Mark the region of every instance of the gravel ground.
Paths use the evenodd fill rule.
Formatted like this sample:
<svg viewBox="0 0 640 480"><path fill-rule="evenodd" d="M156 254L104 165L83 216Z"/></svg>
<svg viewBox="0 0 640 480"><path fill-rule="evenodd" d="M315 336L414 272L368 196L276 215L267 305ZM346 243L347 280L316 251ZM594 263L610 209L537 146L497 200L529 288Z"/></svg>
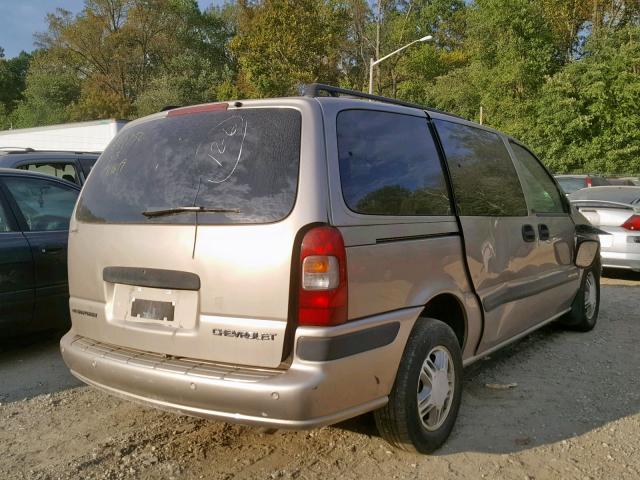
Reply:
<svg viewBox="0 0 640 480"><path fill-rule="evenodd" d="M324 479L458 478L545 479L640 479L640 357L640 275L610 273L603 279L601 312L598 327L588 334L565 332L552 325L466 369L462 409L452 435L444 447L433 456L412 455L391 449L377 434L370 414L334 426L306 432L277 432L271 435L254 428L177 416L132 404L83 386L68 373L58 353L57 338L31 339L31 344L7 347L0 351L0 479L271 479L275 478ZM496 390L485 385L515 383L515 388Z"/></svg>

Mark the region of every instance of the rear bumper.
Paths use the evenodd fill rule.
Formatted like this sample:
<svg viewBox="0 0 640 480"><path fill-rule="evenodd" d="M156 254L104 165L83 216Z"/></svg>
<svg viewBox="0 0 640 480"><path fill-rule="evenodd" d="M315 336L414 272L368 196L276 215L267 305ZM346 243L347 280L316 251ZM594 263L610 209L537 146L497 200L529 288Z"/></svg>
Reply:
<svg viewBox="0 0 640 480"><path fill-rule="evenodd" d="M640 254L636 253L620 252L614 252L603 249L601 252L602 266L608 268L630 269L636 271L640 271Z"/></svg>
<svg viewBox="0 0 640 480"><path fill-rule="evenodd" d="M292 365L287 369L246 368L187 359L167 358L161 355L99 343L70 331L61 339L61 349L64 360L74 375L86 383L118 396L162 409L189 415L275 428L306 429L335 423L383 406L387 401L407 338L421 310L413 308L381 315L332 328L302 327L297 328ZM354 348L354 344L363 345L368 349Z"/></svg>

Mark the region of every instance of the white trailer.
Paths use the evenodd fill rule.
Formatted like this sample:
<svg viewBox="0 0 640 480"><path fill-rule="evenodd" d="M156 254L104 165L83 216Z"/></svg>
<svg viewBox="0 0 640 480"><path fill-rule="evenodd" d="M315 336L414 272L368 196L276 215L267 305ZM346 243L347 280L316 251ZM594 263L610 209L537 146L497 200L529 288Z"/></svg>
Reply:
<svg viewBox="0 0 640 480"><path fill-rule="evenodd" d="M45 151L102 152L107 145L124 126L128 121L108 119L95 121L71 123L40 127L0 131L0 149L21 148Z"/></svg>

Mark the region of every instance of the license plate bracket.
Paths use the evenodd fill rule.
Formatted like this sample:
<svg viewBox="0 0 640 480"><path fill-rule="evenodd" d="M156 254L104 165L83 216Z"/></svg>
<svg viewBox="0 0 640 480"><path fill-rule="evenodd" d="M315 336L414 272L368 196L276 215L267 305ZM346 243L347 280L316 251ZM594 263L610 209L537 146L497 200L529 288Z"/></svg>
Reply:
<svg viewBox="0 0 640 480"><path fill-rule="evenodd" d="M173 322L174 318L175 306L174 302L161 301L141 299L134 299L131 305L131 317L136 318L160 321Z"/></svg>

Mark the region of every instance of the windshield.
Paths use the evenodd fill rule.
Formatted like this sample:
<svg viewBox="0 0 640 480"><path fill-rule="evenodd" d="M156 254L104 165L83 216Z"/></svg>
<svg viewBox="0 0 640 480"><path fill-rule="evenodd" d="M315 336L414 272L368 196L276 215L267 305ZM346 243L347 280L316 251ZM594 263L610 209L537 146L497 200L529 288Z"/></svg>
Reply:
<svg viewBox="0 0 640 480"><path fill-rule="evenodd" d="M299 160L301 117L297 110L284 108L264 108L224 111L211 111L163 117L126 128L111 142L98 161L88 179L78 204L77 217L79 221L97 223L194 223L196 213L200 224L267 223L282 220L292 210L296 196ZM181 208L190 206L202 207L199 211L186 211L178 215L144 215L144 212Z"/></svg>
<svg viewBox="0 0 640 480"><path fill-rule="evenodd" d="M563 190L565 194L570 194L576 191L584 188L587 186L584 178L559 177L556 177L556 179L560 185Z"/></svg>

